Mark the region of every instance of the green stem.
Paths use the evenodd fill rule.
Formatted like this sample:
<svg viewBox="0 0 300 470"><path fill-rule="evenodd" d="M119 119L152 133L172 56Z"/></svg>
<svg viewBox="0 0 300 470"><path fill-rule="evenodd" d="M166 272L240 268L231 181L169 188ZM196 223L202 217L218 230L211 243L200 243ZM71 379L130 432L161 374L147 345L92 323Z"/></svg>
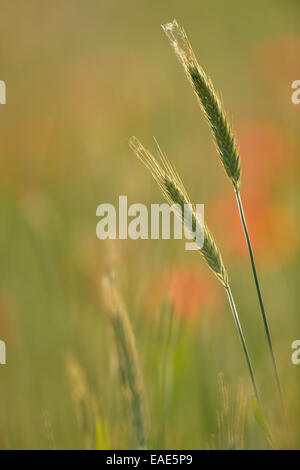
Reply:
<svg viewBox="0 0 300 470"><path fill-rule="evenodd" d="M245 355L250 375L255 395L256 398L259 403L258 391L250 359L245 339L239 319L238 315L232 294L229 286L228 285L225 289L227 293L230 305L234 318L235 323L237 328Z"/></svg>
<svg viewBox="0 0 300 470"><path fill-rule="evenodd" d="M285 407L283 394L276 361L269 328L264 307L262 296L255 265L253 253L248 230L245 217L241 198L239 190L235 189L235 191L239 212L244 232L246 239L250 257L253 274L258 297L262 316L266 333L267 339L272 360L274 368L278 389L283 410L285 411Z"/></svg>

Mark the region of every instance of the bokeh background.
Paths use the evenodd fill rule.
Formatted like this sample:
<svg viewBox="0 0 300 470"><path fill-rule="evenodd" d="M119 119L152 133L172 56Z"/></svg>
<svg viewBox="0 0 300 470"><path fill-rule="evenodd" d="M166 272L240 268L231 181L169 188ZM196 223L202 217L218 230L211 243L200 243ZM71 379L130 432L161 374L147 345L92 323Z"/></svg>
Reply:
<svg viewBox="0 0 300 470"><path fill-rule="evenodd" d="M230 311L221 286L197 254L185 251L181 240L103 242L96 238L96 207L103 202L117 204L119 195L128 195L128 203L161 203L161 196L150 175L134 157L127 144L131 135L137 135L147 147L154 149L153 135L179 171L193 201L205 204L205 218L217 240L226 265L255 366L266 414L277 446L300 448L300 367L291 363L291 342L300 338L299 294L299 117L300 107L291 103L291 83L300 77L300 2L272 0L246 2L232 1L112 1L96 0L51 1L1 1L0 30L1 79L7 83L7 105L0 105L0 338L7 343L7 364L0 366L0 447L4 449L134 448L128 403L121 386L115 344L106 307L101 294L101 278L112 263L118 275L119 288L131 320L144 379L149 419L149 446L153 448L268 448L267 437L254 419L250 404L251 392L246 367ZM288 439L284 438L276 389L245 245L231 187L220 164L207 125L181 67L159 25L175 18L185 27L199 60L220 91L240 144L242 163L242 191L292 428ZM244 430L238 432L240 416L245 420Z"/></svg>

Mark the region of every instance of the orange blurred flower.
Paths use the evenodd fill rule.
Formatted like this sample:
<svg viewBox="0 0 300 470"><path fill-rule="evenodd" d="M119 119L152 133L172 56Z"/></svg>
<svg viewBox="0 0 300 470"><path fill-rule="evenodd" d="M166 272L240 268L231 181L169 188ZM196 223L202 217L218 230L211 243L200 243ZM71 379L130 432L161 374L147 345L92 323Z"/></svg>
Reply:
<svg viewBox="0 0 300 470"><path fill-rule="evenodd" d="M164 300L168 301L174 309L177 314L183 317L194 315L199 312L203 307L211 311L215 311L219 304L220 299L218 288L212 286L208 275L203 274L201 269L190 265L182 265L167 269L159 275L155 274L149 284L147 299L147 304L151 312L157 312Z"/></svg>
<svg viewBox="0 0 300 470"><path fill-rule="evenodd" d="M298 247L298 232L295 220L292 215L285 206L270 201L266 194L261 191L251 191L247 190L242 194L247 223L254 250L257 255L269 263L289 260L295 253ZM213 217L216 225L222 228L222 239L228 249L245 256L248 257L248 252L246 242L241 224L237 207L233 197L230 195L218 202L213 211Z"/></svg>
<svg viewBox="0 0 300 470"><path fill-rule="evenodd" d="M237 136L239 144L242 164L242 179L244 184L262 188L266 191L272 187L280 181L284 181L284 176L288 174L292 167L292 156L293 152L291 139L282 127L272 123L265 122L257 124L249 124L239 129Z"/></svg>

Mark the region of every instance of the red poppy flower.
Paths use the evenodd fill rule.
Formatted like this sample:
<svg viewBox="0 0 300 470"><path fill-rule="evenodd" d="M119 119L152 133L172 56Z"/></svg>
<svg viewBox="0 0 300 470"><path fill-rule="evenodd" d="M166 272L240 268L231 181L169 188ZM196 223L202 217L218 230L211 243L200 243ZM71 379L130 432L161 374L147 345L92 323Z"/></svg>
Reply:
<svg viewBox="0 0 300 470"><path fill-rule="evenodd" d="M257 256L270 263L289 260L295 253L298 247L298 232L295 221L292 215L285 206L270 202L266 194L261 191L251 191L247 190L243 195L243 201L248 227L253 248ZM221 228L222 232L222 240L225 240L225 246L230 250L240 255L248 256L248 251L236 203L232 194L218 202L215 207L213 212L214 224Z"/></svg>
<svg viewBox="0 0 300 470"><path fill-rule="evenodd" d="M268 190L280 181L284 181L283 177L291 171L292 165L293 146L290 138L287 133L279 126L272 123L258 123L245 126L239 129L238 136L242 165L242 176L243 184L262 189Z"/></svg>
<svg viewBox="0 0 300 470"><path fill-rule="evenodd" d="M199 312L203 307L211 311L215 311L219 303L219 291L216 286L212 286L209 278L209 274L204 274L201 268L197 268L193 266L185 265L181 265L166 270L159 275L155 275L150 282L148 298L151 311L158 311L162 302L166 300L171 304L177 314L183 317L194 315Z"/></svg>

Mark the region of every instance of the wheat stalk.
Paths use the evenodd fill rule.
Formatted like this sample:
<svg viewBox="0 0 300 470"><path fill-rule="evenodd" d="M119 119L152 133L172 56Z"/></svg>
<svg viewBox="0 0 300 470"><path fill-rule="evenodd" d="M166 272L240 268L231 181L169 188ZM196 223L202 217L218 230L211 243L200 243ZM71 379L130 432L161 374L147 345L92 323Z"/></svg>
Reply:
<svg viewBox="0 0 300 470"><path fill-rule="evenodd" d="M159 147L158 147L161 163L160 165L150 152L139 142L137 138L133 137L130 140L130 146L136 155L149 170L156 181L162 193L169 204L175 204L179 206L181 210L177 214L185 224L186 220L183 216L185 207L192 207L186 191L178 174L173 168L168 160ZM258 392L252 366L245 339L239 319L229 283L228 276L219 249L218 249L213 237L205 224L201 226L204 231L204 240L203 244L199 245L196 235L194 240L208 265L219 279L225 289L233 315L248 367L254 391L255 396L258 402ZM194 210L192 208L192 226L200 228L201 225ZM185 227L190 231L190 226Z"/></svg>
<svg viewBox="0 0 300 470"><path fill-rule="evenodd" d="M112 270L109 274L102 279L102 283L104 298L108 309L110 313L110 317L115 336L121 374L123 383L129 391L131 406L133 427L135 431L137 441L140 449L146 449L146 426L144 396L144 388L141 370L136 348L135 339L129 319L127 311L116 286L115 275Z"/></svg>
<svg viewBox="0 0 300 470"><path fill-rule="evenodd" d="M256 269L252 247L246 221L240 193L241 179L241 168L238 147L221 102L217 94L211 81L197 61L197 60L184 30L175 20L162 26L175 52L183 66L187 76L195 92L201 107L210 125L222 163L228 176L233 184L239 212L249 253L253 275L266 334L275 374L278 389L283 410L285 414L285 407L283 394L269 327L266 315L260 286Z"/></svg>

